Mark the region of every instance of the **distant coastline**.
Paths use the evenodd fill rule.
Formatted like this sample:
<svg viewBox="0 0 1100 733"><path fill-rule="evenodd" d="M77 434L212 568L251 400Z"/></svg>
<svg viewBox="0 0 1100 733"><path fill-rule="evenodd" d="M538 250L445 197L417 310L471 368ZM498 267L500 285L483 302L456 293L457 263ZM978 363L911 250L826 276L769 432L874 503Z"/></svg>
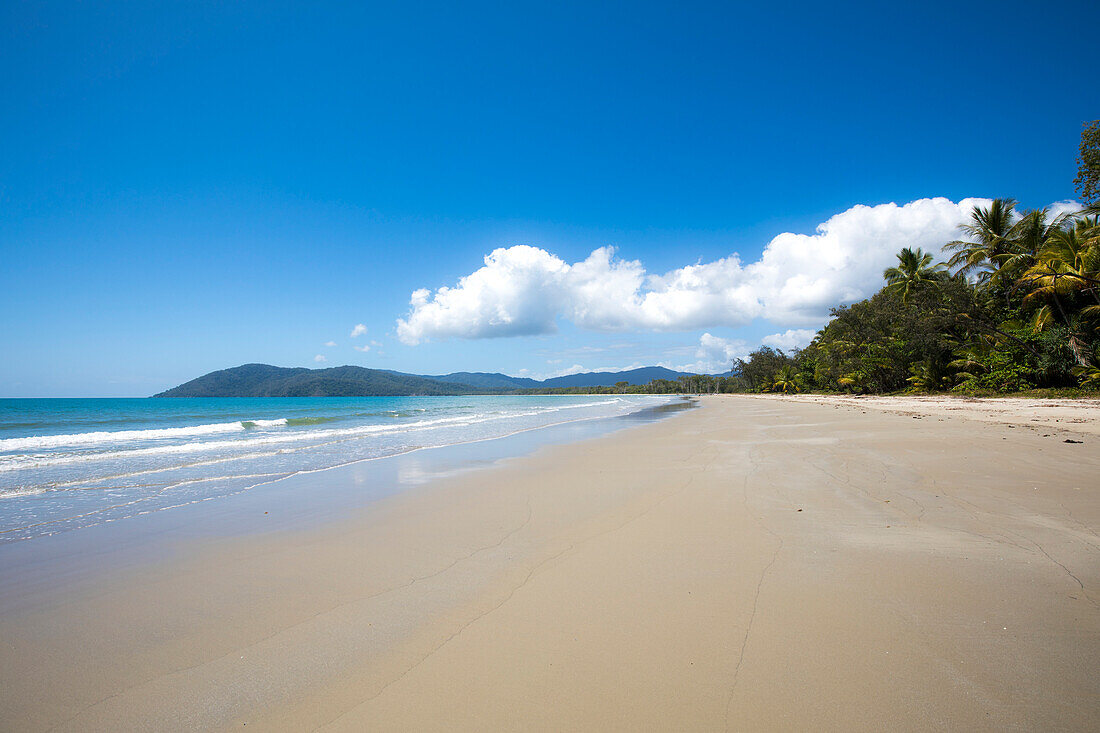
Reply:
<svg viewBox="0 0 1100 733"><path fill-rule="evenodd" d="M450 396L476 394L520 394L599 387L638 386L662 380L672 382L692 375L661 367L648 367L616 372L588 372L540 380L510 376L498 373L460 372L437 376L421 375L351 366L318 369L278 367L264 364L248 364L213 372L152 396L158 398L231 397L341 397L364 396Z"/></svg>

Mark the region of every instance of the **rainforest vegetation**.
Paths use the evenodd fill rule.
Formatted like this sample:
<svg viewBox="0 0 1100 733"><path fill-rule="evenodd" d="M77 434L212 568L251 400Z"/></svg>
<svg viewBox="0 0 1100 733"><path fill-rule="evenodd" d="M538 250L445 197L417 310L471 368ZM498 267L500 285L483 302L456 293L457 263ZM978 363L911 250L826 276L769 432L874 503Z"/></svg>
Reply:
<svg viewBox="0 0 1100 733"><path fill-rule="evenodd" d="M884 271L885 286L870 299L832 310L832 319L806 348L789 355L762 349L735 367L750 389L788 392L808 389L870 393L904 391L1012 392L1037 388L1071 387L1100 389L1100 193L1096 188L1100 169L1100 121L1087 125L1082 138L1076 187L1085 207L1076 213L1053 216L1048 209L1021 210L1012 198L994 199L988 207L975 207L960 228L960 239L945 244L946 262L935 262L932 254L902 248L896 265Z"/></svg>

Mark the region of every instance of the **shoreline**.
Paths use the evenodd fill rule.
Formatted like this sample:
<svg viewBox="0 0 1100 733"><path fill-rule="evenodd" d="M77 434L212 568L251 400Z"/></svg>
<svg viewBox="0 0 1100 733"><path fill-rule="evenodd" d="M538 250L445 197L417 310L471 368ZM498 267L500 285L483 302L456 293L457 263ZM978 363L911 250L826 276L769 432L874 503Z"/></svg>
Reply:
<svg viewBox="0 0 1100 733"><path fill-rule="evenodd" d="M949 415L918 422L905 415L788 398L717 396L676 417L499 461L488 471L423 476L419 489L378 499L347 516L257 535L219 535L92 588L40 595L37 605L1 614L0 717L17 729L229 728L357 730L375 729L939 729L1086 728L1100 717L1100 684L1090 672L1100 654L1099 460L1090 445L1067 444L1031 431Z"/></svg>
<svg viewBox="0 0 1100 733"><path fill-rule="evenodd" d="M448 444L422 446L402 452L360 459L318 469L302 470L235 491L71 529L0 542L0 587L10 592L0 595L0 617L18 602L23 591L72 583L68 590L167 561L190 552L203 543L325 528L368 509L375 503L417 489L433 481L490 469L551 447L591 439L667 417L669 413L696 406L687 398L621 415L586 417L521 429L510 433Z"/></svg>
<svg viewBox="0 0 1100 733"><path fill-rule="evenodd" d="M183 509L209 501L221 501L299 477L385 459L395 459L407 454L425 450L460 448L464 445L509 439L526 433L549 436L547 442L570 438L554 437L555 433L572 430L571 426L590 424L598 427L576 430L580 435L618 429L614 421L637 413L639 419L654 419L664 413L662 408L690 403L688 398L667 398L666 402L659 406L635 404L636 410L616 415L591 415L518 426L506 431L488 435L450 436L449 442L390 446L388 451L376 454L346 456L328 465L286 466L272 470L261 470L253 475L205 476L174 478L164 487L170 492L181 487L206 481L223 482L252 479L254 483L240 482L232 488L221 488L214 484L211 493L179 496L173 499L176 503L147 506L144 502L157 499L160 492L132 497L107 505L88 505L88 510L18 525L0 527L0 546L8 544L140 517L154 513ZM51 491L48 485L22 488L15 492L7 491L0 498L0 502L24 502L41 502ZM538 437L533 437L524 444L497 451L502 458L535 450L542 443ZM161 474L190 467L185 466L154 466L135 473L122 473L121 478L146 474ZM67 484L79 483L83 480L95 484L103 479L93 475L82 479L67 479ZM226 423L198 426L219 428L238 424L236 420ZM238 458L230 455L212 460L210 465ZM130 513L115 515L110 512L134 506ZM60 461L80 459L81 455L61 456ZM178 446L144 448L148 450L174 449ZM401 425L395 424L389 433L400 433ZM127 433L93 432L95 436ZM106 489L89 493L106 495ZM15 440L40 440L39 436ZM299 435L309 440L308 432ZM242 428L248 421L238 421Z"/></svg>

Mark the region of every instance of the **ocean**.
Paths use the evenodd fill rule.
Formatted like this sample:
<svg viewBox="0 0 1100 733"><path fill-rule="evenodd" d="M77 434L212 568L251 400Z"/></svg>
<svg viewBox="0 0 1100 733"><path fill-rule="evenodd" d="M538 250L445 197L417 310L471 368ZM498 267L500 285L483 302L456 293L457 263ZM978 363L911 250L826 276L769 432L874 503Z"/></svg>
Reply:
<svg viewBox="0 0 1100 733"><path fill-rule="evenodd" d="M185 506L243 492L298 474L429 448L489 439L563 423L627 415L672 401L668 396L553 395L523 396L194 399L0 399L0 544Z"/></svg>

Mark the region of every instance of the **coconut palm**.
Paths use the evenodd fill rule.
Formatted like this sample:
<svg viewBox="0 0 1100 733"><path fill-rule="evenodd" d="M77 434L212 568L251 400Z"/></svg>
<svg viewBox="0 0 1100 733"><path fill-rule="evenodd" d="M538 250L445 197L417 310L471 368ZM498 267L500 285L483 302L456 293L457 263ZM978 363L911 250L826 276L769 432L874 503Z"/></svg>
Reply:
<svg viewBox="0 0 1100 733"><path fill-rule="evenodd" d="M796 393L800 391L799 378L793 367L789 365L785 365L779 371L771 388L772 391L787 393Z"/></svg>
<svg viewBox="0 0 1100 733"><path fill-rule="evenodd" d="M973 206L970 222L959 227L969 238L950 242L944 248L955 252L948 262L949 267L958 268L957 272L964 275L976 274L979 282L984 284L998 270L1003 256L1011 252L1011 237L1016 218L1015 210L1016 200L1009 198L993 200L988 208Z"/></svg>
<svg viewBox="0 0 1100 733"><path fill-rule="evenodd" d="M943 264L931 265L933 258L932 254L923 252L920 248L915 249L903 248L897 256L899 263L896 267L887 268L883 274L888 284L887 290L900 291L903 303L907 303L912 292L924 284L932 282L942 275Z"/></svg>
<svg viewBox="0 0 1100 733"><path fill-rule="evenodd" d="M956 358L947 364L948 368L956 370L953 377L956 382L976 379L980 375L988 371L984 362L988 357L990 350L990 343L985 339L977 339L957 348L954 353Z"/></svg>
<svg viewBox="0 0 1100 733"><path fill-rule="evenodd" d="M1082 321L1100 311L1100 242L1097 221L1092 218L1083 218L1076 221L1073 227L1059 228L1052 233L1038 255L1036 263L1025 272L1018 284L1033 288L1024 299L1025 304L1047 301L1036 311L1032 321L1032 330L1041 331L1059 319L1069 330L1068 345L1080 367L1087 364L1084 332L1088 326ZM1097 305L1075 310L1067 306L1079 296L1090 293Z"/></svg>
<svg viewBox="0 0 1100 733"><path fill-rule="evenodd" d="M950 376L945 373L942 365L933 359L928 358L910 365L910 376L906 381L911 385L911 389L918 391L932 391L946 388L950 386Z"/></svg>
<svg viewBox="0 0 1100 733"><path fill-rule="evenodd" d="M1004 278L1014 278L1037 262L1040 252L1055 233L1065 227L1069 217L1066 213L1050 219L1049 207L1025 212L1009 231L1004 244L1004 251L996 257L997 274L993 277Z"/></svg>
<svg viewBox="0 0 1100 733"><path fill-rule="evenodd" d="M1035 288L1025 297L1025 301L1053 297L1058 309L1063 307L1057 295L1069 296L1082 291L1089 291L1100 305L1100 295L1097 291L1100 284L1100 229L1095 218L1083 218L1076 221L1074 227L1059 227L1052 232L1037 256L1036 263L1025 272L1019 283Z"/></svg>

